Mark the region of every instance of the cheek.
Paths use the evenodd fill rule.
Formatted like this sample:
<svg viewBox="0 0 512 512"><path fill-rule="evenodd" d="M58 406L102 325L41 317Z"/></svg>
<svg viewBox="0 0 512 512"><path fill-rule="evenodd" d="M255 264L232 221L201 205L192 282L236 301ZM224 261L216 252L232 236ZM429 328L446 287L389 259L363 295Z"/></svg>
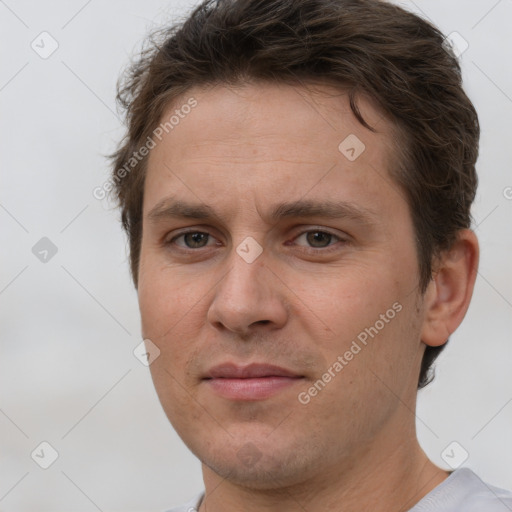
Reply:
<svg viewBox="0 0 512 512"><path fill-rule="evenodd" d="M194 341L199 338L197 334L203 321L199 318L201 306L200 296L197 296L199 285L194 286L194 281L181 279L176 271L157 263L150 265L150 258L146 257L144 269L139 275L138 296L143 337L152 341L160 349L160 354L149 367L154 385L165 413L173 424L180 424L183 411L187 410L187 421L199 412L191 407L189 389L193 383L192 378L186 371L191 361L196 357L197 348Z"/></svg>
<svg viewBox="0 0 512 512"><path fill-rule="evenodd" d="M326 365L312 382L303 391L311 398L305 409L320 429L329 428L334 436L345 435L349 438L371 436L401 404L408 401L408 392L415 388L419 359L418 329L414 322L415 304L409 299L403 299L399 302L382 302L387 306L382 308L370 303L363 314L359 310L359 316L340 313L336 326L337 339L318 347L323 353ZM332 421L335 417L344 419L341 423ZM381 313L386 320L380 318ZM320 380L327 383L323 385Z"/></svg>
<svg viewBox="0 0 512 512"><path fill-rule="evenodd" d="M342 267L331 269L327 272L318 273L306 272L301 273L298 285L293 285L293 291L302 300L298 303L304 311L310 310L309 317L313 311L332 332L332 335L346 339L353 336L379 319L379 315L385 313L396 301L400 301L403 296L403 291L408 289L406 284L396 279L389 267L372 262L367 264L363 263L353 264Z"/></svg>
<svg viewBox="0 0 512 512"><path fill-rule="evenodd" d="M145 256L141 260L141 270L139 274L138 299L141 317L142 331L144 337L157 340L164 338L172 332L180 329L183 322L190 316L196 315L201 306L200 300L206 291L200 280L183 277L175 269L163 264L156 258Z"/></svg>
<svg viewBox="0 0 512 512"><path fill-rule="evenodd" d="M143 337L151 339L155 342L162 337L166 329L171 327L170 321L173 316L170 312L175 311L175 296L168 294L168 283L159 279L155 279L154 273L146 271L141 273L139 278L138 297L141 317L142 331Z"/></svg>
<svg viewBox="0 0 512 512"><path fill-rule="evenodd" d="M187 397L182 388L193 384L193 376L188 375L187 371L192 361L198 357L198 341L206 319L206 292L212 287L205 283L204 279L191 279L190 275L184 276L176 269L157 262L150 264L150 258L146 257L144 269L140 274L138 293L141 318L142 334L145 339L149 339L160 349L160 355L149 367L158 393L165 403L172 396L172 409L179 407L180 402L186 403Z"/></svg>
<svg viewBox="0 0 512 512"><path fill-rule="evenodd" d="M325 371L337 361L338 356L344 356L343 367L337 374L344 376L335 380L340 384L354 383L357 388L369 379L375 380L369 369L387 381L398 375L404 376L413 364L419 347L418 338L418 325L413 325L413 319L417 317L414 262L397 255L395 266L384 259L377 265L374 260L366 265L362 263L341 268L324 275L304 274L297 292L302 300L299 317L310 318L319 326L316 332L308 332L328 365ZM328 331L325 336L318 336L321 327ZM315 317L322 321L317 322Z"/></svg>

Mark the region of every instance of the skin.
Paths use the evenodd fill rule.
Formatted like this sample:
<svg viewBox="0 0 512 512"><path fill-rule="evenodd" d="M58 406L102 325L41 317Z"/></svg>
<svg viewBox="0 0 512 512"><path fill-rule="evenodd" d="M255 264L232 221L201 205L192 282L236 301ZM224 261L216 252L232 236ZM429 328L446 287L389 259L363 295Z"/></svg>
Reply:
<svg viewBox="0 0 512 512"><path fill-rule="evenodd" d="M144 197L142 241L138 292L143 335L162 351L150 367L157 394L170 421L190 450L201 460L206 493L199 512L262 511L372 511L407 510L449 475L430 461L418 444L415 428L417 381L425 345L442 345L464 317L470 301L478 262L478 244L472 230L461 231L456 245L436 263L434 278L423 296L418 291L419 270L411 218L404 194L389 176L397 142L392 125L368 98L359 98L361 113L377 133L365 129L350 112L347 95L325 84L314 87L256 83L235 87L192 88L187 96L169 106L163 120L192 95L199 103L149 154ZM228 361L239 363L266 362L293 370L303 377L266 400L236 401L217 395L203 378L209 367ZM271 220L269 214L275 204L300 200L346 202L366 212L366 222L350 217L305 216ZM397 302L402 308L306 405L297 400L299 393L307 391L349 347L358 334L374 324ZM217 216L209 219L160 217L151 220L149 213L168 197L212 207ZM350 133L365 143L365 151L352 163L337 148ZM235 251L248 236L256 240L264 251L250 264ZM209 235L202 237L180 236L186 228Z"/></svg>

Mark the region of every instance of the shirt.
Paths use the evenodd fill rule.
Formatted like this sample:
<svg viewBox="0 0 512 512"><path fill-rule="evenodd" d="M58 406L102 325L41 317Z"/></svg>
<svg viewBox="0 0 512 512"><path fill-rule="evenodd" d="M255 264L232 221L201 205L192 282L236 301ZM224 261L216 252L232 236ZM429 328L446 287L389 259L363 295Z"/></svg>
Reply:
<svg viewBox="0 0 512 512"><path fill-rule="evenodd" d="M441 483L419 501L409 512L512 512L512 492L492 486L484 482L469 468L459 468L453 472ZM181 506L172 509L166 512L197 512L204 495L203 491L187 503Z"/></svg>

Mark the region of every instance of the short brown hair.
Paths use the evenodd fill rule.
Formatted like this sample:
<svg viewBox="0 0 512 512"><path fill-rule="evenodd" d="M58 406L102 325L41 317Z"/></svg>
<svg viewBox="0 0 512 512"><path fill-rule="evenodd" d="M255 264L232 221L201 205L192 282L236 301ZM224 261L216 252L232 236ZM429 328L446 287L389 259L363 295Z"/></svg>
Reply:
<svg viewBox="0 0 512 512"><path fill-rule="evenodd" d="M433 259L453 244L459 230L471 227L470 209L476 193L477 181L475 165L478 154L479 128L477 113L462 88L460 66L453 52L438 29L423 19L397 6L378 0L206 0L193 10L185 21L159 31L128 70L118 85L117 100L126 113L127 134L112 158L113 164L112 176L115 198L121 209L121 221L129 239L132 277L137 288L142 232L142 211L146 158L141 158L120 180L118 172L143 144L160 122L164 109L194 86L219 84L234 85L253 80L289 83L320 80L349 90L352 111L363 125L372 130L361 116L357 106L356 94L365 94L373 98L402 134L399 163L390 173L408 201L415 230L419 267L419 290L423 293L432 277ZM438 347L427 347L423 357L418 387L423 387L432 380L431 365L445 345Z"/></svg>

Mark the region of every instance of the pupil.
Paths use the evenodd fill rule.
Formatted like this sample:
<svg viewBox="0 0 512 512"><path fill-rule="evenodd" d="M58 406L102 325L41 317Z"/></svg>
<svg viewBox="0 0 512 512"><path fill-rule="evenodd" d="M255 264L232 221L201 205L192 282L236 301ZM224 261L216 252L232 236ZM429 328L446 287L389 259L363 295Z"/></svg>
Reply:
<svg viewBox="0 0 512 512"><path fill-rule="evenodd" d="M200 242L206 240L207 234L205 233L188 233L185 235L186 245L194 247L202 246ZM193 239L191 243L187 243L191 240L189 239ZM188 241L187 237L189 237Z"/></svg>
<svg viewBox="0 0 512 512"><path fill-rule="evenodd" d="M320 241L320 246L324 247L324 246L328 245L329 242L332 235L328 234L329 233L317 232L312 232L307 234L308 242L312 245L317 246L316 243ZM327 242L326 244L322 244L322 240Z"/></svg>

